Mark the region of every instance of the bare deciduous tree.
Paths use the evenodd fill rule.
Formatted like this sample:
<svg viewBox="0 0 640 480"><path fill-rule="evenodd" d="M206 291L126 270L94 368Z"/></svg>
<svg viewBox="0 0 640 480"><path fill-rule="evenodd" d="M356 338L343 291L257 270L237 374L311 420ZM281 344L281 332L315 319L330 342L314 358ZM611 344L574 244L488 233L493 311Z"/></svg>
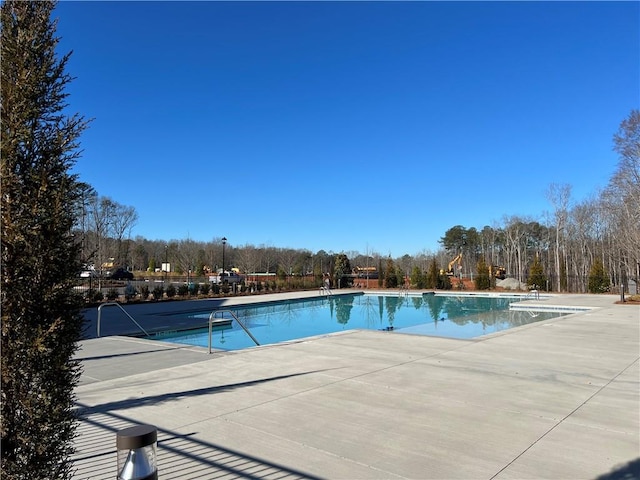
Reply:
<svg viewBox="0 0 640 480"><path fill-rule="evenodd" d="M566 245L565 241L566 235L566 228L568 216L568 211L571 194L571 186L567 184L554 184L550 185L547 191L547 198L553 206L554 210L553 214L555 231L554 246L554 252L556 279L555 285L558 292L563 290L563 278L566 278Z"/></svg>

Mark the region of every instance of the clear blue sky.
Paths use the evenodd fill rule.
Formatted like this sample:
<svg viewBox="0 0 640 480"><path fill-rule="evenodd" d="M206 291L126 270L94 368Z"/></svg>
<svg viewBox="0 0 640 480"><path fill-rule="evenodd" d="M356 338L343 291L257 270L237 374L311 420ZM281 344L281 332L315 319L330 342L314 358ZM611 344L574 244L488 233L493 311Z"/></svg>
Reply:
<svg viewBox="0 0 640 480"><path fill-rule="evenodd" d="M544 212L552 210L544 194L551 183L571 184L574 202L584 200L605 186L617 163L611 136L640 100L640 3L632 2L61 2L56 9L61 52L73 51L67 70L77 79L68 87L70 109L94 120L81 139L84 154L74 170L101 195L135 208L140 218L131 234L159 240L188 239L208 241L226 236L233 247L248 244L330 251L374 251L395 257L439 248L438 240L453 225L481 228L516 214L543 221Z"/></svg>

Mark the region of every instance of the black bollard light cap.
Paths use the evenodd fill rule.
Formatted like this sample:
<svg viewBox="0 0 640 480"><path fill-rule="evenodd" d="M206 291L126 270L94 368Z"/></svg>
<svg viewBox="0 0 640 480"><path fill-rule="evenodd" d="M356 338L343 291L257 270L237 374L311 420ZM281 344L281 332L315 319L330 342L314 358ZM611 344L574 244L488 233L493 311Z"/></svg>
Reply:
<svg viewBox="0 0 640 480"><path fill-rule="evenodd" d="M118 450L129 450L136 449L151 445L157 441L157 428L151 425L138 425L117 431L116 444Z"/></svg>

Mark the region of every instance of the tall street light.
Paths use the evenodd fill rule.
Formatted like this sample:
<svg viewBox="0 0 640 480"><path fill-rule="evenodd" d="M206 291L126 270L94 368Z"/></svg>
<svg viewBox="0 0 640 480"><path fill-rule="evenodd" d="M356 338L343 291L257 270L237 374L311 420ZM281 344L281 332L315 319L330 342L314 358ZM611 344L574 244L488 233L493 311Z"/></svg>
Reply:
<svg viewBox="0 0 640 480"><path fill-rule="evenodd" d="M225 246L228 238L224 237L222 239L222 248L223 246L222 253L222 281L224 284L225 270Z"/></svg>
<svg viewBox="0 0 640 480"><path fill-rule="evenodd" d="M165 245L165 262L163 270L164 270L164 282L162 283L166 284L167 277L168 263L168 245Z"/></svg>

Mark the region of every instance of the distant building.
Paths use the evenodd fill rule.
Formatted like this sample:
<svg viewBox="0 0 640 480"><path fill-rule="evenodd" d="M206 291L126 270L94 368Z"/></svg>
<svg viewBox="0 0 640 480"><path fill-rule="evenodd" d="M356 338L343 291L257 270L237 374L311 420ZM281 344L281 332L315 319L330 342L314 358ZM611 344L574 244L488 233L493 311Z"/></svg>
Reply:
<svg viewBox="0 0 640 480"><path fill-rule="evenodd" d="M378 279L378 272L376 267L356 267L353 269L353 273L357 278L361 278Z"/></svg>

